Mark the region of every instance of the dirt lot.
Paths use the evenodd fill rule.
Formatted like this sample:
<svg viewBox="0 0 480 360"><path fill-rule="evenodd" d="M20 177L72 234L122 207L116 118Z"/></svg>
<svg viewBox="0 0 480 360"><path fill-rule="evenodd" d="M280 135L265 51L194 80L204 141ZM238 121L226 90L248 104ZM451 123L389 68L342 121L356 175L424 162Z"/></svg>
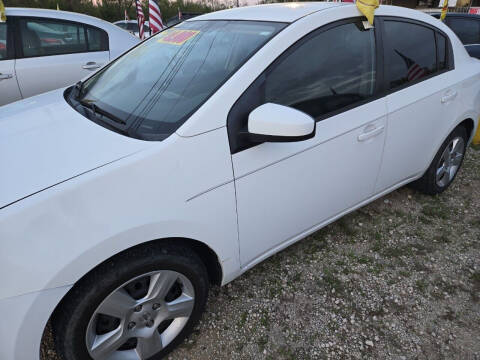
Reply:
<svg viewBox="0 0 480 360"><path fill-rule="evenodd" d="M359 358L394 359L480 359L480 151L470 149L462 169L454 184L442 195L435 197L424 196L407 188L403 188L353 213L267 260L225 287L212 290L203 320L189 339L168 358L173 360L262 359L336 359ZM51 340L49 335L42 348L43 359L57 359L51 347Z"/></svg>

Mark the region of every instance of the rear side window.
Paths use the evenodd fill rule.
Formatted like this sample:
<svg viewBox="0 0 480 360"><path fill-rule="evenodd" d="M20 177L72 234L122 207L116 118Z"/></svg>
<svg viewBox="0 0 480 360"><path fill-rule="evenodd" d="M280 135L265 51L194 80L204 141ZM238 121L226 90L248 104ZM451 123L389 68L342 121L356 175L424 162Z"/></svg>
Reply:
<svg viewBox="0 0 480 360"><path fill-rule="evenodd" d="M431 29L424 26L406 22L394 21L385 21L384 24L385 41L386 47L385 53L387 84L390 89L419 80L437 71L437 53L435 39L435 32Z"/></svg>
<svg viewBox="0 0 480 360"><path fill-rule="evenodd" d="M88 51L107 51L109 50L108 41L108 36L106 32L100 29L91 27L87 27L88 49Z"/></svg>
<svg viewBox="0 0 480 360"><path fill-rule="evenodd" d="M83 52L87 52L87 42L83 25L68 22L32 19L20 19L20 26L22 48L24 57L32 57L65 54Z"/></svg>
<svg viewBox="0 0 480 360"><path fill-rule="evenodd" d="M7 52L7 24L5 23L0 23L0 60L2 60L6 59L8 55Z"/></svg>
<svg viewBox="0 0 480 360"><path fill-rule="evenodd" d="M480 21L475 20L471 19L452 17L448 19L448 24L450 27L456 34L462 42L464 44L475 44L480 43Z"/></svg>
<svg viewBox="0 0 480 360"><path fill-rule="evenodd" d="M353 22L337 26L329 30L323 31L311 37L281 58L266 75L265 88L265 101L293 107L306 113L315 118L340 109L357 102L367 99L373 95L375 87L375 38L373 29L365 30L361 22Z"/></svg>
<svg viewBox="0 0 480 360"><path fill-rule="evenodd" d="M19 22L21 36L21 44L23 53L23 57L34 57L69 54L86 52L105 51L109 51L108 39L108 35L105 31L91 26L87 26L83 24L51 19L20 19Z"/></svg>

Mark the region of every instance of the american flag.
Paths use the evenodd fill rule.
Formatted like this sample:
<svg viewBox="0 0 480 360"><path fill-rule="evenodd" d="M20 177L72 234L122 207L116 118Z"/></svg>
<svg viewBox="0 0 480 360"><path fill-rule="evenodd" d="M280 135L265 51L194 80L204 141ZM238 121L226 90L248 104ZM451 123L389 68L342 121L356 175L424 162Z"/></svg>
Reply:
<svg viewBox="0 0 480 360"><path fill-rule="evenodd" d="M142 7L141 2L140 0L135 0L136 5L137 17L138 24L139 28L139 36L141 40L144 40L144 25L145 19Z"/></svg>
<svg viewBox="0 0 480 360"><path fill-rule="evenodd" d="M164 25L161 18L161 13L160 8L156 0L149 0L149 24L151 31L152 35L160 31L164 28Z"/></svg>
<svg viewBox="0 0 480 360"><path fill-rule="evenodd" d="M401 56L405 63L407 67L407 81L413 81L421 78L426 75L426 71L423 69L413 60L404 55L397 50L395 50L396 53L400 56Z"/></svg>

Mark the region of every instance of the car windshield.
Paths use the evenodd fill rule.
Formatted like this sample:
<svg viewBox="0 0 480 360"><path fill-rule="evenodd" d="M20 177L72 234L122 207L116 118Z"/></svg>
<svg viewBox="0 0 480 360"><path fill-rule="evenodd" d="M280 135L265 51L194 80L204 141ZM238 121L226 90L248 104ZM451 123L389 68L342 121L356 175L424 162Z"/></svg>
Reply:
<svg viewBox="0 0 480 360"><path fill-rule="evenodd" d="M164 31L151 38L114 62L109 66L86 81L82 86L76 99L94 114L101 114L94 117L100 124L104 123L130 136L146 140L162 140L172 133L201 105L254 53L286 25L282 23L246 21L192 21Z"/></svg>

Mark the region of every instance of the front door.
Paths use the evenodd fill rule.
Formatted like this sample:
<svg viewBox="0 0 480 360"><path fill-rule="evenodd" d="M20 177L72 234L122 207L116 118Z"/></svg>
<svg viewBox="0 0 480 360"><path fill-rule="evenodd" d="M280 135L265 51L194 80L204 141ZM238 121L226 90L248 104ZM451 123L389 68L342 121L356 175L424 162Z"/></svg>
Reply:
<svg viewBox="0 0 480 360"><path fill-rule="evenodd" d="M302 39L279 58L250 87L237 102L229 117L229 126L236 190L242 266L250 266L330 219L370 197L373 193L381 159L385 135L386 111L385 98L376 98L376 57L374 29L365 30L360 20L351 20L321 28ZM249 144L235 137L235 129L245 126L249 112L261 104L270 102L293 107L310 115L317 120L316 137L302 142Z"/></svg>

